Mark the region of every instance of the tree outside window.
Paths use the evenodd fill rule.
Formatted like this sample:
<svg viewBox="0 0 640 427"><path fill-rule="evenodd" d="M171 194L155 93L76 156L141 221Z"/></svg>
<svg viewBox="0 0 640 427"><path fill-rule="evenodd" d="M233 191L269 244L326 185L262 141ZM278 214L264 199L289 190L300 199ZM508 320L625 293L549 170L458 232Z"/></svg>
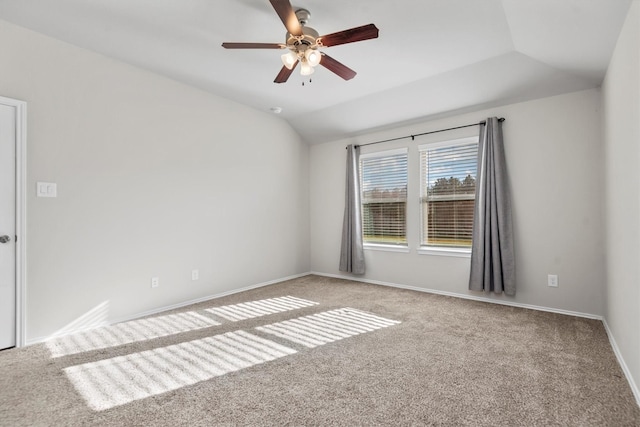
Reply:
<svg viewBox="0 0 640 427"><path fill-rule="evenodd" d="M375 244L407 246L406 229L406 214L408 170L407 149L402 149L369 154L361 156L362 203L363 221L363 240L365 244Z"/></svg>
<svg viewBox="0 0 640 427"><path fill-rule="evenodd" d="M422 246L437 247L471 248L473 220L475 201L475 191L477 160L477 138L467 138L462 140L450 141L420 147L421 169L421 186Z"/></svg>

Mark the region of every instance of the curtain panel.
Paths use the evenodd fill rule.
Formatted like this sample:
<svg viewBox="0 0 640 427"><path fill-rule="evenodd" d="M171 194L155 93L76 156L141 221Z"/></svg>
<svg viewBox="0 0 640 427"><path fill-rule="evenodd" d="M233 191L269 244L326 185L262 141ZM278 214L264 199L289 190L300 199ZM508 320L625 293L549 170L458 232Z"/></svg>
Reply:
<svg viewBox="0 0 640 427"><path fill-rule="evenodd" d="M515 263L511 204L504 152L504 147L501 122L495 117L487 119L484 125L480 125L476 190L476 201L473 225L471 264L469 290L502 293L511 296L515 296L516 290Z"/></svg>
<svg viewBox="0 0 640 427"><path fill-rule="evenodd" d="M350 144L347 148L347 162L344 217L343 221L342 240L339 270L356 274L365 274L365 267L362 228L362 212L359 167L359 156L360 152L359 147Z"/></svg>

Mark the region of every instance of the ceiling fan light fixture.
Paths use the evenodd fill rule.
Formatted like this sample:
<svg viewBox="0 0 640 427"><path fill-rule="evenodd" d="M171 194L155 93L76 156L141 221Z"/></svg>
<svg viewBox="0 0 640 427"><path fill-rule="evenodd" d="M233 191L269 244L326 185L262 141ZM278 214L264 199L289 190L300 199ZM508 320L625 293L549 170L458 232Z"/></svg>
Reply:
<svg viewBox="0 0 640 427"><path fill-rule="evenodd" d="M293 68L296 63L298 59L296 54L294 52L290 51L281 56L282 61L285 67L289 69L289 70L293 69Z"/></svg>
<svg viewBox="0 0 640 427"><path fill-rule="evenodd" d="M301 75L306 76L308 76L314 73L315 70L314 69L307 61L303 61L301 64Z"/></svg>
<svg viewBox="0 0 640 427"><path fill-rule="evenodd" d="M305 57L307 61L306 62L312 67L314 67L320 64L321 58L321 54L318 50L314 49L307 49L305 52Z"/></svg>

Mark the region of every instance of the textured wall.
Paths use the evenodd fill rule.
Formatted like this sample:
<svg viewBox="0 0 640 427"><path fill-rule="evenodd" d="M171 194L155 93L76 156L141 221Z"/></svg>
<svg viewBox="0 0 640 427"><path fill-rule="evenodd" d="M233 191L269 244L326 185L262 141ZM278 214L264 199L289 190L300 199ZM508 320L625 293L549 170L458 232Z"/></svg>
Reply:
<svg viewBox="0 0 640 427"><path fill-rule="evenodd" d="M636 398L640 403L640 396L637 385L640 381L640 168L640 3L636 0L632 5L615 50L603 86L604 122L604 132L606 159L606 208L607 264L607 296L606 319L616 342L636 385Z"/></svg>
<svg viewBox="0 0 640 427"><path fill-rule="evenodd" d="M28 214L27 341L45 337L75 322L74 327L100 320L114 319L309 271L308 218L308 147L285 121L266 113L260 112L127 65L0 21L0 94L28 102ZM57 182L58 198L35 198L36 181ZM157 275L161 286L151 290L150 279ZM200 269L199 281L191 281L191 269Z"/></svg>
<svg viewBox="0 0 640 427"><path fill-rule="evenodd" d="M520 303L597 315L604 315L604 248L602 199L603 185L603 169L600 124L600 93L596 89L516 104L400 128L355 138L311 147L311 267L313 271L328 274L341 274L338 270L342 218L344 205L345 144L380 140L477 122L489 116L506 117L503 126L507 161L513 196L514 225L517 269L517 294L515 298L472 293L467 290L470 259L418 254L419 236L419 171L418 146L424 143L472 136L479 130L475 127L410 139L364 147L362 153L409 146L409 189L407 210L409 253L366 251L367 272L366 279L466 295L485 296ZM559 288L547 287L547 274L559 274Z"/></svg>

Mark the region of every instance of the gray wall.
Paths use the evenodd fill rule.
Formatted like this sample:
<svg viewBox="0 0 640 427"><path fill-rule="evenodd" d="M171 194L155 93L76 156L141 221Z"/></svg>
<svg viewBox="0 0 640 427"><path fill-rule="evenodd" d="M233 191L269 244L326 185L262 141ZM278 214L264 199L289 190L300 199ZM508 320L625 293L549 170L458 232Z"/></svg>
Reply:
<svg viewBox="0 0 640 427"><path fill-rule="evenodd" d="M358 138L307 147L285 121L72 46L0 21L0 95L28 101L28 249L27 332L30 341L45 337L70 325L124 318L171 305L309 271L337 275L344 192L345 144L366 142L474 122L492 115L507 117L504 128L514 204L518 278L518 291L515 299L487 294L488 298L604 316L634 379L640 378L640 269L637 262L640 257L640 85L639 48L640 6L634 2L603 86L603 105L597 89L506 106L374 133ZM417 145L426 142L473 135L475 128L424 137L413 143L402 141L365 148L363 152L409 145L411 154L408 217L410 253L367 251L368 279L467 296L479 294L466 291L470 259L416 254L419 236ZM35 181L57 181L59 194L57 199L35 198ZM550 272L560 276L560 288L548 288L545 279ZM94 308L107 306L98 318L87 318ZM189 271L198 267L201 280L192 283ZM160 288L150 289L150 277L160 276Z"/></svg>
<svg viewBox="0 0 640 427"><path fill-rule="evenodd" d="M517 295L513 298L467 291L470 259L418 254L416 250L419 243L419 165L417 147L421 143L471 136L479 131L476 127L406 140L363 147L362 152L409 146L408 235L410 254L367 250L365 256L368 268L364 279L463 295L481 296L518 303L596 315L604 315L605 275L602 195L603 191L603 169L600 127L600 93L596 89L506 106L400 128L352 139L311 146L311 269L322 274L343 275L338 271L341 228L344 200L345 146L352 142L362 143L477 122L489 116L503 116L506 155L513 194L514 226L516 245L517 279ZM559 288L547 287L547 274L559 274Z"/></svg>
<svg viewBox="0 0 640 427"><path fill-rule="evenodd" d="M636 397L640 402L640 393L637 387L640 383L640 3L636 1L632 5L615 50L603 85L604 125L603 124L606 158L606 195L607 299L605 318L616 343L636 384Z"/></svg>
<svg viewBox="0 0 640 427"><path fill-rule="evenodd" d="M32 341L55 333L71 324L74 329L133 316L144 312L309 271L308 147L283 120L87 51L0 21L0 94L28 102L27 251L27 341ZM35 198L36 181L57 182L58 198ZM200 269L200 280L191 282L191 269ZM151 290L150 278L160 277L160 287ZM108 311L91 311L97 307L108 307Z"/></svg>

